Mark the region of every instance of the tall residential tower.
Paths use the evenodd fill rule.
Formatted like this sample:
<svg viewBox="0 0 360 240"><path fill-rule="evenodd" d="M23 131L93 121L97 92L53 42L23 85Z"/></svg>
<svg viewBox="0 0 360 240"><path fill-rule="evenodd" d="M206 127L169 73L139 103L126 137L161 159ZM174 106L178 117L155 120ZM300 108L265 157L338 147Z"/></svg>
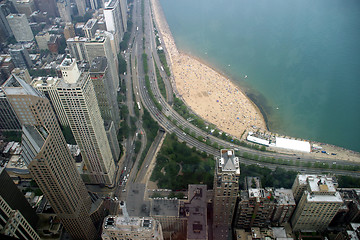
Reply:
<svg viewBox="0 0 360 240"><path fill-rule="evenodd" d="M23 154L24 160L33 177L48 200L67 231L74 239L96 239L97 235L95 227L90 217L89 213L91 205L91 201L84 184L75 166L75 162L70 153L62 133L48 99L41 93L33 88L24 81L15 76L11 76L4 84L2 88L21 122L23 131L22 144Z"/></svg>
<svg viewBox="0 0 360 240"><path fill-rule="evenodd" d="M56 87L62 107L67 118L75 139L81 151L86 168L83 174L85 182L100 184L112 184L115 173L115 163L105 129L92 81L88 72L79 72L75 59L65 58L60 66L63 78L58 83Z"/></svg>
<svg viewBox="0 0 360 240"><path fill-rule="evenodd" d="M230 231L236 202L239 189L239 184L240 170L239 161L238 157L235 157L234 150L221 149L220 154L222 155L216 161L215 169L214 182L213 220L213 233L214 239L227 239Z"/></svg>

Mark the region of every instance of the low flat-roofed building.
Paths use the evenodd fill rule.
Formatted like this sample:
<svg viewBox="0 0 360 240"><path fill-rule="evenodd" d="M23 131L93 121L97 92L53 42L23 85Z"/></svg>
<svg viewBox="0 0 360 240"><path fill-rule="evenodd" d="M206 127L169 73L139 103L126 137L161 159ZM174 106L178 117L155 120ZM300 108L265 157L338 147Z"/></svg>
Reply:
<svg viewBox="0 0 360 240"><path fill-rule="evenodd" d="M302 141L291 139L276 137L276 142L274 147L279 148L296 151L305 152L311 152L311 146L309 142L307 141Z"/></svg>
<svg viewBox="0 0 360 240"><path fill-rule="evenodd" d="M285 223L289 221L296 207L296 205L293 194L291 189L286 189L280 188L282 189L275 189L273 194L275 203L274 210L272 218L272 222L276 222L277 224L281 224Z"/></svg>
<svg viewBox="0 0 360 240"><path fill-rule="evenodd" d="M170 232L177 232L181 235L186 236L186 229L187 221L186 217L180 214L181 209L180 208L180 200L174 198L170 199L160 198L150 199L150 216L157 220L161 223L162 229L165 235Z"/></svg>

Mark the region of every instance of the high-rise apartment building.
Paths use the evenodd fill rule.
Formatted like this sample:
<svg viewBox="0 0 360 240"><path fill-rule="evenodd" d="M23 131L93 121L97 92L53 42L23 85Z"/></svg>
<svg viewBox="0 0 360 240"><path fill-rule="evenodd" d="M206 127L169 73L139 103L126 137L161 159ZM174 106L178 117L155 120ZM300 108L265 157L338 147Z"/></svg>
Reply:
<svg viewBox="0 0 360 240"><path fill-rule="evenodd" d="M85 34L85 37L88 39L94 38L96 30L98 29L97 24L97 19L93 18L91 19L89 19L85 25L84 24L83 30Z"/></svg>
<svg viewBox="0 0 360 240"><path fill-rule="evenodd" d="M292 217L291 222L294 231L306 230L317 231L321 231L325 230L342 205L344 204L339 192L336 189L336 185L331 177L312 175L298 175L292 188L296 190L302 189L298 186L305 184L306 186L305 190L301 194L297 191L296 195L302 195L296 209Z"/></svg>
<svg viewBox="0 0 360 240"><path fill-rule="evenodd" d="M126 9L124 14L123 10L122 12L122 7L124 7L124 3L122 5L120 0L110 0L104 2L104 14L106 26L107 31L108 31L114 34L116 44L117 48L117 54L119 51L119 44L121 41L126 30ZM125 16L122 15L125 14Z"/></svg>
<svg viewBox="0 0 360 240"><path fill-rule="evenodd" d="M146 239L163 240L163 235L161 226L159 222L150 217L129 217L129 216L126 210L125 204L126 203L122 202L120 203L123 214L123 216L107 216L104 220L102 231L102 236L101 236L103 240L117 240L126 239L141 240Z"/></svg>
<svg viewBox="0 0 360 240"><path fill-rule="evenodd" d="M343 200L346 207L346 209L345 214L341 216L338 212L338 214L337 221L338 223L342 223L346 222L347 223L355 222L360 222L360 189L340 188L342 189L338 189L339 192L342 197Z"/></svg>
<svg viewBox="0 0 360 240"><path fill-rule="evenodd" d="M106 57L107 59L107 63L112 76L113 82L115 89L118 89L119 85L118 68L118 64L117 55L114 50L112 46L111 40L112 34L107 32L102 31L98 31L95 36L95 38L89 39L89 40L85 42L85 46L87 58L88 62L92 62L94 58L101 56Z"/></svg>
<svg viewBox="0 0 360 240"><path fill-rule="evenodd" d="M23 128L22 147L24 155L24 160L27 165L30 172L44 194L67 231L73 239L96 239L97 235L95 227L91 220L89 213L91 205L91 201L84 184L75 167L75 163L67 147L66 143L48 99L42 94L20 79L15 76L13 76L6 81L2 87L6 95L22 124Z"/></svg>
<svg viewBox="0 0 360 240"><path fill-rule="evenodd" d="M39 32L35 37L37 43L40 50L47 50L48 48L48 44L47 46L49 39L50 41L50 36L49 32L45 32L47 31L43 32Z"/></svg>
<svg viewBox="0 0 360 240"><path fill-rule="evenodd" d="M81 151L83 159L85 163L86 169L84 169L84 178L86 182L98 184L112 184L115 173L115 163L112 155L110 145L106 133L97 100L92 81L88 72L81 73L78 69L75 59L65 58L60 66L63 78L58 83L56 87L60 100L62 106L64 110L75 139Z"/></svg>
<svg viewBox="0 0 360 240"><path fill-rule="evenodd" d="M230 232L236 202L239 189L239 182L240 172L239 159L234 155L234 150L222 149L220 151L220 158L217 158L215 168L214 180L214 184L213 219L213 233L214 239L227 239Z"/></svg>
<svg viewBox="0 0 360 240"><path fill-rule="evenodd" d="M29 25L29 23L25 14L9 14L6 18L13 33L15 37L16 41L21 42L32 41L34 38L34 36L31 29Z"/></svg>
<svg viewBox="0 0 360 240"><path fill-rule="evenodd" d="M79 17L80 16L84 16L86 12L86 1L82 0L75 0L75 1L77 8Z"/></svg>
<svg viewBox="0 0 360 240"><path fill-rule="evenodd" d="M67 41L67 46L69 49L70 55L78 61L87 61L87 55L85 47L85 42L86 44L87 39L82 37L76 37L72 38L68 38Z"/></svg>
<svg viewBox="0 0 360 240"><path fill-rule="evenodd" d="M24 69L28 69L32 67L33 65L28 52L26 48L25 48L20 44L21 45L16 45L12 48L9 49L9 52L13 62L16 68Z"/></svg>
<svg viewBox="0 0 360 240"><path fill-rule="evenodd" d="M236 228L249 229L253 227L267 227L271 224L271 219L275 204L272 197L272 190L268 189L264 189L260 187L259 178L247 177L247 181L250 187L246 190L241 191L240 196L239 202L236 210L235 223Z"/></svg>
<svg viewBox="0 0 360 240"><path fill-rule="evenodd" d="M71 4L69 0L58 0L57 2L57 6L61 19L65 22L70 22L72 21L71 12Z"/></svg>

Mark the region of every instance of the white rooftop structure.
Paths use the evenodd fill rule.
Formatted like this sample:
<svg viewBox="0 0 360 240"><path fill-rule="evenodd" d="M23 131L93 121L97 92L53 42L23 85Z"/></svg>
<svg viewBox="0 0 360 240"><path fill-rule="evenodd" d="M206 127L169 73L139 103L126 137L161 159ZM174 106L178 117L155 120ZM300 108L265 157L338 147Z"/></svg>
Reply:
<svg viewBox="0 0 360 240"><path fill-rule="evenodd" d="M311 146L309 142L283 138L279 137L276 137L276 142L274 147L297 151L306 152L310 152L311 150Z"/></svg>
<svg viewBox="0 0 360 240"><path fill-rule="evenodd" d="M247 139L248 141L263 145L268 146L270 145L269 140L263 139L253 136L249 134L247 137Z"/></svg>

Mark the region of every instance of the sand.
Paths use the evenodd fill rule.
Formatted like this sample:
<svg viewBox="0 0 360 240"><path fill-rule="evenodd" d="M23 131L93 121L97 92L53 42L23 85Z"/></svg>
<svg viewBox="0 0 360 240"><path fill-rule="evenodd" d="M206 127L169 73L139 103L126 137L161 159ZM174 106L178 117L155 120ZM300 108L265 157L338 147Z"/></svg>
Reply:
<svg viewBox="0 0 360 240"><path fill-rule="evenodd" d="M266 124L262 115L254 103L248 99L246 95L229 79L219 73L210 67L191 56L178 51L164 15L159 4L158 0L151 0L155 19L160 34L168 54L173 75L172 83L176 93L198 116L215 125L219 129L239 139L246 136L245 131L253 131L256 129L266 130Z"/></svg>

